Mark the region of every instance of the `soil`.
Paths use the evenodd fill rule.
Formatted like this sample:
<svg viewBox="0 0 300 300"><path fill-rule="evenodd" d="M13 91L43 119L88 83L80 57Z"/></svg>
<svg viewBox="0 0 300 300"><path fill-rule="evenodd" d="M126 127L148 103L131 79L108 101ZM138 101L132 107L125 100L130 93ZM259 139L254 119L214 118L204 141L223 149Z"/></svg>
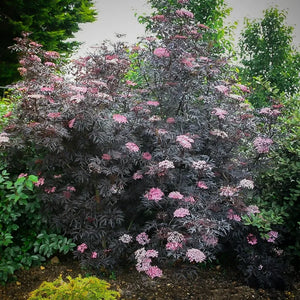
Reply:
<svg viewBox="0 0 300 300"><path fill-rule="evenodd" d="M240 276L236 270L233 270L229 267L214 266L210 268L206 268L199 271L197 278L178 278L176 270L172 269L164 270L164 275L160 278L151 279L143 274L138 273L134 268L130 269L113 272L109 274L103 274L103 279L111 283L111 288L119 291L121 295L121 299L128 300L186 300L190 299L199 300L223 300L227 299L234 300L259 299L263 300L284 299L300 299L300 281L296 280L288 290L283 291L256 289L251 288L243 283ZM44 281L52 281L62 274L64 278L69 275L74 278L80 273L82 276L93 275L87 271L81 268L78 262L70 259L62 258L58 259L56 258L39 267L35 267L17 272L17 281L8 283L6 286L0 286L0 300L15 300L28 299L29 292L37 288Z"/></svg>

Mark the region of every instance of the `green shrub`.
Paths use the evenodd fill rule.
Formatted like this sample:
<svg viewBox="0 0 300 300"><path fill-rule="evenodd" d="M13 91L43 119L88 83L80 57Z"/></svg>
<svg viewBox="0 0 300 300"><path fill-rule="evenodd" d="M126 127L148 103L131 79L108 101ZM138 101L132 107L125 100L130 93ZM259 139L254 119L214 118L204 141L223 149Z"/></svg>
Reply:
<svg viewBox="0 0 300 300"><path fill-rule="evenodd" d="M9 280L17 269L26 268L39 263L57 252L62 252L65 254L75 247L71 240L55 233L50 233L45 230L47 226L43 218L40 213L40 201L37 197L34 184L37 180L37 177L33 175L20 174L16 180L11 179L13 176L8 173L4 166L0 166L0 282L5 282Z"/></svg>
<svg viewBox="0 0 300 300"><path fill-rule="evenodd" d="M30 294L29 300L50 299L63 300L74 299L78 300L82 299L87 300L97 300L101 299L108 300L119 299L120 295L117 291L109 290L110 284L103 280L101 280L96 277L92 277L82 278L80 274L79 276L73 279L69 275L67 278L69 282L64 281L61 276L52 282L43 282L38 289L34 290Z"/></svg>

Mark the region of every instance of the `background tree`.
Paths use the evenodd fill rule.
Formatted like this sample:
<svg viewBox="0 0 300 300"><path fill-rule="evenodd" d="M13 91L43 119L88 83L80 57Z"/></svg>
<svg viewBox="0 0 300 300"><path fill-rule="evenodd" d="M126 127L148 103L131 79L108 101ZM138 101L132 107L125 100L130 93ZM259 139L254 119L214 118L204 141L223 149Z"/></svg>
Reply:
<svg viewBox="0 0 300 300"><path fill-rule="evenodd" d="M266 105L270 99L270 89L265 87L266 85L277 89L279 94L283 92L290 94L295 94L299 89L300 53L292 46L293 36L293 27L286 25L286 11L280 11L276 8L271 8L264 11L264 15L263 19L258 19L251 21L246 18L246 28L242 33L242 37L240 43L240 55L241 61L244 66L241 70L241 78L244 83L249 82L256 90L250 99L254 105L260 107Z"/></svg>
<svg viewBox="0 0 300 300"><path fill-rule="evenodd" d="M28 32L32 32L31 37L36 41L44 45L44 47L50 50L58 51L67 55L71 53L80 44L75 41L68 41L68 39L74 37L74 33L79 31L79 23L92 22L95 20L96 11L93 8L93 4L92 0L39 0L33 1L19 0L17 1L3 0L0 3L0 32L1 36L0 53L0 85L5 85L10 83L19 78L17 67L17 60L16 55L11 53L8 47L14 44L13 38L21 35L21 31Z"/></svg>

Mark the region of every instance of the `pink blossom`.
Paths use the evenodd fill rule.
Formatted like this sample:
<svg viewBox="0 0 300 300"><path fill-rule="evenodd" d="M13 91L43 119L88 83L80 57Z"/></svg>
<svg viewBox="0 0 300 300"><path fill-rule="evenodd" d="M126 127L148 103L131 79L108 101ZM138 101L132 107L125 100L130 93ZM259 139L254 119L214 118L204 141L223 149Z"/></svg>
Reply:
<svg viewBox="0 0 300 300"><path fill-rule="evenodd" d="M252 245L253 245L257 244L257 240L256 236L250 233L249 235L248 233L247 239L248 243Z"/></svg>
<svg viewBox="0 0 300 300"><path fill-rule="evenodd" d="M19 72L21 76L25 76L27 73L27 69L24 67L20 67L16 69L19 71Z"/></svg>
<svg viewBox="0 0 300 300"><path fill-rule="evenodd" d="M67 186L67 190L73 192L77 191L75 190L77 189L73 186Z"/></svg>
<svg viewBox="0 0 300 300"><path fill-rule="evenodd" d="M249 88L244 85L240 84L237 84L235 85L241 89L241 91L245 92L250 93L250 92Z"/></svg>
<svg viewBox="0 0 300 300"><path fill-rule="evenodd" d="M150 116L149 121L154 122L162 120L161 119L161 117L156 115L155 115L151 117Z"/></svg>
<svg viewBox="0 0 300 300"><path fill-rule="evenodd" d="M145 273L150 277L153 279L153 278L157 277L161 277L162 275L162 270L156 266L151 266Z"/></svg>
<svg viewBox="0 0 300 300"><path fill-rule="evenodd" d="M152 200L156 202L160 201L164 195L164 193L158 188L154 188L154 187L150 189L149 192L148 192L143 196L149 200Z"/></svg>
<svg viewBox="0 0 300 300"><path fill-rule="evenodd" d="M188 136L186 135L179 135L178 137L177 135L176 141L179 142L182 147L189 149L192 147L192 143L194 143L194 140Z"/></svg>
<svg viewBox="0 0 300 300"><path fill-rule="evenodd" d="M158 167L165 170L168 169L174 169L175 167L173 162L168 160L164 160L164 161L159 162L158 166L160 166Z"/></svg>
<svg viewBox="0 0 300 300"><path fill-rule="evenodd" d="M3 114L3 118L7 118L11 116L12 115L12 111L10 111L4 115Z"/></svg>
<svg viewBox="0 0 300 300"><path fill-rule="evenodd" d="M44 87L40 88L40 91L49 92L50 92L54 91L54 87L52 86L48 87Z"/></svg>
<svg viewBox="0 0 300 300"><path fill-rule="evenodd" d="M183 58L181 61L184 65L190 68L191 68L195 65L193 64L195 61L196 60L192 57L185 57L187 58Z"/></svg>
<svg viewBox="0 0 300 300"><path fill-rule="evenodd" d="M231 186L227 186L225 187L221 187L220 190L220 196L230 197L234 195L237 191L237 188L229 187Z"/></svg>
<svg viewBox="0 0 300 300"><path fill-rule="evenodd" d="M183 17L194 18L194 14L191 12L183 8L179 10L176 10L176 14L180 17Z"/></svg>
<svg viewBox="0 0 300 300"><path fill-rule="evenodd" d="M82 253L84 253L84 251L88 248L86 244L85 243L81 243L83 244L77 246L77 250Z"/></svg>
<svg viewBox="0 0 300 300"><path fill-rule="evenodd" d="M174 39L186 39L189 37L181 35L180 35L176 35L175 34Z"/></svg>
<svg viewBox="0 0 300 300"><path fill-rule="evenodd" d="M128 243L132 242L132 236L127 234L123 234L120 238L119 236L119 240L122 242L126 244L130 244Z"/></svg>
<svg viewBox="0 0 300 300"><path fill-rule="evenodd" d="M253 143L258 153L268 153L270 147L273 143L272 139L268 138L265 138L259 137L255 139Z"/></svg>
<svg viewBox="0 0 300 300"><path fill-rule="evenodd" d="M102 155L102 159L105 160L110 160L111 158L111 156L109 154L105 153Z"/></svg>
<svg viewBox="0 0 300 300"><path fill-rule="evenodd" d="M47 116L50 118L57 118L61 116L61 113L57 112L52 112L54 113L49 113Z"/></svg>
<svg viewBox="0 0 300 300"><path fill-rule="evenodd" d="M191 248L193 249L188 249L186 253L186 255L188 258L190 262L196 261L195 262L197 263L202 262L206 259L206 255L201 251L199 249Z"/></svg>
<svg viewBox="0 0 300 300"><path fill-rule="evenodd" d="M55 186L50 188L45 188L44 191L49 194L52 193L54 193L56 191L56 187Z"/></svg>
<svg viewBox="0 0 300 300"><path fill-rule="evenodd" d="M167 118L166 122L169 124L174 124L175 123L175 119L172 117L168 118Z"/></svg>
<svg viewBox="0 0 300 300"><path fill-rule="evenodd" d="M134 173L132 177L134 180L142 179L143 177L143 173L142 175L141 171L138 171Z"/></svg>
<svg viewBox="0 0 300 300"><path fill-rule="evenodd" d="M132 152L137 152L139 151L139 147L134 143L130 142L126 143L125 145L127 148L128 149Z"/></svg>
<svg viewBox="0 0 300 300"><path fill-rule="evenodd" d="M184 202L191 203L195 203L196 201L194 197L192 196L187 196L189 197L184 197L183 200Z"/></svg>
<svg viewBox="0 0 300 300"><path fill-rule="evenodd" d="M213 109L212 114L218 116L219 119L225 119L225 115L229 113L225 110L218 108L214 108L214 111Z"/></svg>
<svg viewBox="0 0 300 300"><path fill-rule="evenodd" d="M157 101L147 101L146 103L150 106L158 106L161 104Z"/></svg>
<svg viewBox="0 0 300 300"><path fill-rule="evenodd" d="M152 19L158 21L163 22L167 20L165 16L163 15L156 15L152 17Z"/></svg>
<svg viewBox="0 0 300 300"><path fill-rule="evenodd" d="M194 161L192 165L193 168L197 170L211 170L212 167L208 164L207 163L207 162L203 160L198 160L200 161Z"/></svg>
<svg viewBox="0 0 300 300"><path fill-rule="evenodd" d="M276 239L277 237L278 239L278 232L274 231L270 231L268 234L268 238L267 241L271 243L274 243Z"/></svg>
<svg viewBox="0 0 300 300"><path fill-rule="evenodd" d="M218 243L218 238L214 236L210 236L204 235L202 238L206 245L211 246L216 246Z"/></svg>
<svg viewBox="0 0 300 300"><path fill-rule="evenodd" d="M179 192L178 191L174 191L174 192L169 193L168 197L174 199L183 199L184 196Z"/></svg>
<svg viewBox="0 0 300 300"><path fill-rule="evenodd" d="M68 121L68 126L69 128L73 128L76 118L71 119L73 120Z"/></svg>
<svg viewBox="0 0 300 300"><path fill-rule="evenodd" d="M128 86L135 86L138 84L136 83L135 83L129 80L127 80L126 83Z"/></svg>
<svg viewBox="0 0 300 300"><path fill-rule="evenodd" d="M38 187L43 185L45 181L46 180L42 177L40 177L37 182L34 183L34 185Z"/></svg>
<svg viewBox="0 0 300 300"><path fill-rule="evenodd" d="M31 46L39 48L44 46L33 41L28 44Z"/></svg>
<svg viewBox="0 0 300 300"><path fill-rule="evenodd" d="M161 58L162 57L168 57L170 56L170 52L165 48L156 48L154 51L154 55L155 55Z"/></svg>
<svg viewBox="0 0 300 300"><path fill-rule="evenodd" d="M198 27L204 29L209 29L209 27L203 24L197 24Z"/></svg>
<svg viewBox="0 0 300 300"><path fill-rule="evenodd" d="M20 173L18 177L19 178L26 177L29 175L26 173Z"/></svg>
<svg viewBox="0 0 300 300"><path fill-rule="evenodd" d="M152 159L152 155L148 152L144 152L142 155L142 158L146 160L151 160Z"/></svg>
<svg viewBox="0 0 300 300"><path fill-rule="evenodd" d="M153 258L158 257L158 251L157 251L153 249L149 249L148 251L147 249L145 256L149 258Z"/></svg>
<svg viewBox="0 0 300 300"><path fill-rule="evenodd" d="M168 131L164 129L161 129L161 128L157 130L157 132L159 135L163 135L167 133L168 133Z"/></svg>
<svg viewBox="0 0 300 300"><path fill-rule="evenodd" d="M170 250L174 251L180 248L182 248L182 243L174 242L168 242L166 245L166 250Z"/></svg>
<svg viewBox="0 0 300 300"><path fill-rule="evenodd" d="M44 62L45 66L51 67L55 67L57 65L55 63L51 62L45 62L45 64Z"/></svg>
<svg viewBox="0 0 300 300"><path fill-rule="evenodd" d="M98 255L97 252L92 252L91 257L92 259L96 259Z"/></svg>
<svg viewBox="0 0 300 300"><path fill-rule="evenodd" d="M224 94L227 94L229 90L229 88L223 85L217 85L219 86L215 86L215 89L220 92Z"/></svg>
<svg viewBox="0 0 300 300"><path fill-rule="evenodd" d="M184 4L189 3L189 0L178 0L179 5L180 4Z"/></svg>
<svg viewBox="0 0 300 300"><path fill-rule="evenodd" d="M83 87L71 85L70 88L71 90L76 92L79 93L83 93L83 94L87 92L87 87L83 86Z"/></svg>
<svg viewBox="0 0 300 300"><path fill-rule="evenodd" d="M182 218L188 215L190 215L190 213L188 209L182 208L178 208L180 209L175 210L173 214L175 218L176 217Z"/></svg>
<svg viewBox="0 0 300 300"><path fill-rule="evenodd" d="M136 240L140 245L144 245L149 243L150 241L149 237L148 237L147 233L143 232L141 233L140 234L136 236Z"/></svg>
<svg viewBox="0 0 300 300"><path fill-rule="evenodd" d="M36 55L30 55L29 58L29 60L34 61L41 62L41 59Z"/></svg>
<svg viewBox="0 0 300 300"><path fill-rule="evenodd" d="M127 123L127 118L125 116L118 114L114 114L113 117L114 120L119 123Z"/></svg>
<svg viewBox="0 0 300 300"><path fill-rule="evenodd" d="M202 189L208 189L208 186L204 183L206 182L201 181L198 181L197 184L198 187Z"/></svg>
<svg viewBox="0 0 300 300"><path fill-rule="evenodd" d="M260 212L259 208L255 205L251 205L247 207L246 210L247 214L249 215L253 214L260 213Z"/></svg>
<svg viewBox="0 0 300 300"><path fill-rule="evenodd" d="M44 55L46 58L50 58L55 59L60 57L60 54L58 52L54 51L46 51L44 54Z"/></svg>
<svg viewBox="0 0 300 300"><path fill-rule="evenodd" d="M235 215L232 209L229 209L227 213L227 217L229 220L233 220L238 222L241 221L241 217L236 214Z"/></svg>

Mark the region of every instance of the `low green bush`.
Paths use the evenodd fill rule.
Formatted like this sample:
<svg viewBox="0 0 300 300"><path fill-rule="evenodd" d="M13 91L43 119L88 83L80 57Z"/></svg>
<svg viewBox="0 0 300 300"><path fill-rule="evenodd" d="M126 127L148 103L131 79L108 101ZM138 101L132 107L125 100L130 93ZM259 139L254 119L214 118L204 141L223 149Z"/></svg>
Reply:
<svg viewBox="0 0 300 300"><path fill-rule="evenodd" d="M32 265L41 263L45 258L55 254L57 252L62 252L65 254L75 247L71 240L55 233L48 232L46 229L46 223L40 212L40 201L37 197L34 184L38 181L37 176L24 174L20 174L18 178L14 180L12 175L9 174L5 167L0 165L0 282L4 283L12 278L15 271L21 268L31 267Z"/></svg>
<svg viewBox="0 0 300 300"><path fill-rule="evenodd" d="M79 276L73 279L69 275L67 278L69 282L65 282L62 278L62 276L58 277L55 281L51 282L43 282L38 289L34 290L30 294L29 300L51 299L60 300L65 300L74 299L78 300L82 299L87 300L100 300L98 299L110 300L119 299L120 295L117 291L109 290L110 284L105 281L93 276L92 277L82 278L80 274Z"/></svg>

